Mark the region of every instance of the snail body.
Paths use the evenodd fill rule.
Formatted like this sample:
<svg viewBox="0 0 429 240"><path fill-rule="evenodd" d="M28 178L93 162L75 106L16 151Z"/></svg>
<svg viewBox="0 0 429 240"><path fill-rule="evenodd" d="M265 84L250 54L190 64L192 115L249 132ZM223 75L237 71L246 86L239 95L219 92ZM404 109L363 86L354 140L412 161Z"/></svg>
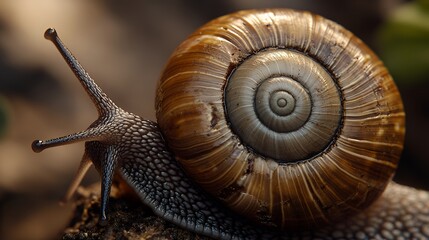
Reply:
<svg viewBox="0 0 429 240"><path fill-rule="evenodd" d="M400 95L391 77L379 59L355 36L337 24L313 14L284 9L243 11L218 18L201 27L178 47L171 57L158 85L156 104L157 123L142 118L117 107L95 83L63 44L53 29L48 29L44 36L54 42L97 107L99 118L85 131L53 140L32 142L33 151L40 151L46 148L79 141L85 141L85 151L79 172L67 194L69 198L92 163L102 175L102 196L100 222L106 223L106 207L115 170L157 214L187 229L217 238L257 238L276 235L296 229L309 229L334 223L367 208L380 196L393 177L403 146L405 117ZM254 226L260 224L269 228Z"/></svg>

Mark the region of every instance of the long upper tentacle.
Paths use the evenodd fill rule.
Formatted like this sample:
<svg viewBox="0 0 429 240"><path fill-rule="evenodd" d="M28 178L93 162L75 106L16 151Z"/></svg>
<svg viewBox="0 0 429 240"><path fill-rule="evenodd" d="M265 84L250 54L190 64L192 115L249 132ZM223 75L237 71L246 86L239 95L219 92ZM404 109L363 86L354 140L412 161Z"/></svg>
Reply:
<svg viewBox="0 0 429 240"><path fill-rule="evenodd" d="M95 105L98 111L100 116L105 115L112 111L112 109L116 109L117 107L113 102L101 89L94 81L87 72L80 64L74 56L62 42L60 38L59 38L55 29L50 28L44 34L45 38L53 42L63 57L86 91Z"/></svg>

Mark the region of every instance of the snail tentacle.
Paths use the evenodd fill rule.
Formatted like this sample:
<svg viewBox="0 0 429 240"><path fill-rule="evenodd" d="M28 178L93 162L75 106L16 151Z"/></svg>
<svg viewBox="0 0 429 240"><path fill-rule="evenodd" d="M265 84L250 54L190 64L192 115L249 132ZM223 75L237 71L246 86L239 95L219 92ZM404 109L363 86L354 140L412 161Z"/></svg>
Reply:
<svg viewBox="0 0 429 240"><path fill-rule="evenodd" d="M54 44L63 57L86 91L96 107L98 112L100 116L107 115L115 109L117 109L116 105L113 102L98 86L69 50L62 42L57 33L55 29L50 28L45 31L44 37L54 43Z"/></svg>
<svg viewBox="0 0 429 240"><path fill-rule="evenodd" d="M85 152L84 154L81 161L77 171L73 180L70 184L64 196L59 203L63 204L67 203L72 197L76 191L87 172L92 165L92 161L91 160Z"/></svg>
<svg viewBox="0 0 429 240"><path fill-rule="evenodd" d="M115 166L120 158L119 151L118 147L114 145L109 145L104 148L105 150L101 157L101 175L102 179L101 183L101 194L102 192L101 198L100 221L101 224L107 224L107 220L106 211L113 179L113 176L115 172L116 166ZM87 149L97 149L97 146L90 146L93 144L99 144L101 143L88 142L86 148Z"/></svg>

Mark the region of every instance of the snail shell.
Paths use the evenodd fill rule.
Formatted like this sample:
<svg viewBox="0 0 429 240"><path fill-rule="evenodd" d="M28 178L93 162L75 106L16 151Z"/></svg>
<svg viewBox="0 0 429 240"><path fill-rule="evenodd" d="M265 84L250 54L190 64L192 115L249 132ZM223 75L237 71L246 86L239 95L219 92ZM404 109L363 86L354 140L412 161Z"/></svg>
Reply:
<svg viewBox="0 0 429 240"><path fill-rule="evenodd" d="M168 145L188 175L204 189L237 212L261 223L282 228L309 227L333 222L367 207L381 194L393 176L403 147L405 116L399 93L390 75L382 63L362 41L339 25L322 17L305 12L281 9L243 11L218 18L201 27L180 45L172 55L159 82L156 100L156 111L158 123Z"/></svg>

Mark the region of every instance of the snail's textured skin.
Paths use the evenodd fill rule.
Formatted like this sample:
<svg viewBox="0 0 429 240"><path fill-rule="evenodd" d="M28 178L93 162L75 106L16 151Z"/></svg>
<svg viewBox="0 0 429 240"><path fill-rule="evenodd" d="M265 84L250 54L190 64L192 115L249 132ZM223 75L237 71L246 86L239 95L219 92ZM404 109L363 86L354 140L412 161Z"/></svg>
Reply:
<svg viewBox="0 0 429 240"><path fill-rule="evenodd" d="M125 139L121 148L122 152L119 170L122 176L133 188L143 201L146 204L152 208L156 214L185 228L200 233L217 238L223 238L228 239L234 236L236 237L256 234L252 226L244 224L245 222L240 221L225 208L222 207L192 182L184 173L170 152L166 151L166 147L156 123L144 120L136 116L134 124L126 133L129 137ZM137 146L134 148L129 146Z"/></svg>
<svg viewBox="0 0 429 240"><path fill-rule="evenodd" d="M285 238L310 235L326 238L357 237L373 238L376 234L387 235L383 230L397 227L410 236L427 234L427 193L406 196L412 190L393 184L375 205L357 218L348 216L366 208L380 196L391 179L401 152L404 132L404 113L399 93L389 74L375 55L358 39L338 25L312 14L287 10L266 10L262 11L245 11L220 18L200 29L180 46L168 64L158 89L157 106L158 125L119 108L104 94L62 43L53 29L47 31L44 36L53 41L97 107L99 118L85 131L52 140L33 142L33 149L38 152L46 148L85 140L85 151L80 170L68 193L70 194L92 162L100 172L102 179L100 221L106 224L106 209L114 173L119 173L155 213L189 230L220 239L242 239ZM226 82L247 78L255 82L260 80L245 75L257 62L262 62L261 75L282 83L271 109L277 117L300 109L298 125L314 130L291 138L302 136L310 142L309 153L303 147L285 158L274 152L271 160L254 147L245 147L244 143L251 141L239 133L241 125L228 124L226 114L232 119L231 106L224 107L223 102L241 92L239 87L231 86ZM270 63L271 57L260 59L258 53L272 53L298 62L286 67L293 73L280 72L284 63ZM280 125L260 120L284 133L295 132L296 125ZM301 89L298 93L309 97L290 99L291 92L282 88L291 84ZM236 212L229 210L212 197L215 196L228 203ZM259 40L254 45L248 37L238 37L239 33L247 33ZM289 109L283 109L285 99L297 103ZM269 91L259 83L251 88L263 89L262 96ZM320 136L330 136L323 144L318 144ZM283 232L265 226L261 224L288 229ZM273 40L257 25L274 34ZM390 194L399 194L400 199L393 199ZM257 135L262 144L265 135ZM418 220L410 220L410 215L418 216ZM303 70L313 70L317 73L308 73ZM297 23L308 28L299 29ZM367 217L375 221L361 221ZM259 58L253 62L253 53ZM260 116L266 110L258 109ZM197 188L193 180L202 185ZM322 86L332 86L326 91ZM313 104L317 98L323 101ZM293 146L305 146L294 142ZM207 92L214 89L215 95ZM342 219L342 224L333 223ZM209 65L213 59L216 65Z"/></svg>
<svg viewBox="0 0 429 240"><path fill-rule="evenodd" d="M323 230L324 234L329 236L334 239L348 238L351 239L429 239L429 193L425 191L421 191L391 182L379 199L365 211L355 217L348 219L336 225L327 227Z"/></svg>

